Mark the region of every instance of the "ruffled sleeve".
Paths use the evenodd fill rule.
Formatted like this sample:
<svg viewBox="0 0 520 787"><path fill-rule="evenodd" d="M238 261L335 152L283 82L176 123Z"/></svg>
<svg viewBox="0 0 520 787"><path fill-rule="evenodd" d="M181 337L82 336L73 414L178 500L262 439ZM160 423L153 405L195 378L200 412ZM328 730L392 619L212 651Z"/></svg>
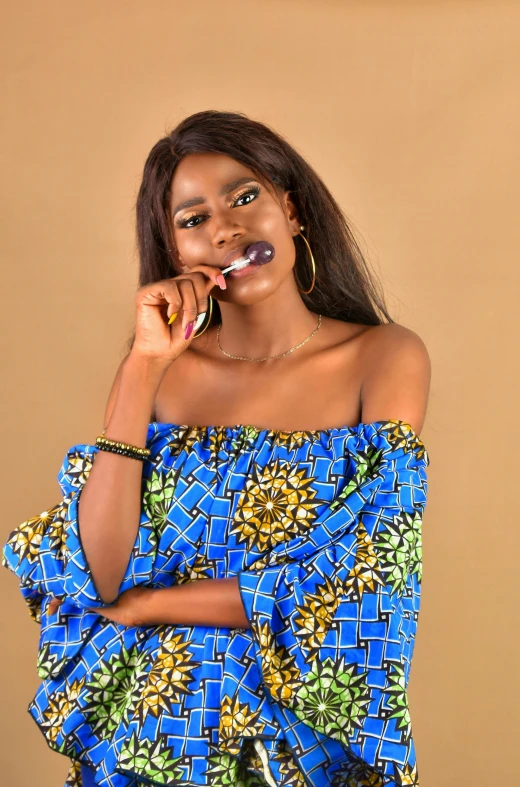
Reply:
<svg viewBox="0 0 520 787"><path fill-rule="evenodd" d="M43 598L52 596L67 599L68 603L82 608L107 606L97 590L81 541L78 516L78 506L81 493L90 474L98 449L95 445L77 444L68 449L58 473L58 481L63 497L58 503L19 525L9 536L3 550L3 565L19 576L21 593L28 604L31 615L37 622L41 622L41 606ZM138 584L151 583L157 544L154 530L146 513L142 511L140 524L127 569L120 588L120 593ZM145 475L150 472L153 461L147 460L142 485L146 485Z"/></svg>
<svg viewBox="0 0 520 787"><path fill-rule="evenodd" d="M306 773L312 770L313 739L317 748L326 739L346 746L352 757L340 773L329 771L330 784L335 779L365 778L383 774L399 784L416 784L416 767L407 697L407 686L417 621L422 570L421 527L427 492L426 466L430 463L424 445L408 424L392 421L359 425L347 442L351 468L336 496L311 531L276 547L265 559L240 572L239 585L245 611L251 627L258 667L268 696L292 751L301 753L300 768Z"/></svg>
<svg viewBox="0 0 520 787"><path fill-rule="evenodd" d="M3 565L19 576L21 593L28 604L31 615L39 623L41 619L41 601L47 596L63 597L68 595L82 605L90 604L99 598L87 569L79 573L69 549L77 537L77 503L78 497L90 473L97 447L86 444L77 444L68 449L58 473L58 482L63 496L60 501L33 517L23 522L11 532L3 549ZM72 532L72 538L68 543L68 536Z"/></svg>

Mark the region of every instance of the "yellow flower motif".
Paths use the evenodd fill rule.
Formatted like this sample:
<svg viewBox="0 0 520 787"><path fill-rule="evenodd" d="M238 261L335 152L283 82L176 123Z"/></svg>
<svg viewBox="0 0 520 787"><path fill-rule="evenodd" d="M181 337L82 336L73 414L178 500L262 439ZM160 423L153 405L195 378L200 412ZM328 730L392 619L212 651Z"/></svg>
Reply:
<svg viewBox="0 0 520 787"><path fill-rule="evenodd" d="M412 769L409 765L405 765L404 769L402 771L397 765L396 767L397 773L401 781L400 782L401 787L419 787L419 783L417 770L417 766L415 764Z"/></svg>
<svg viewBox="0 0 520 787"><path fill-rule="evenodd" d="M366 763L356 762L349 762L338 771L334 776L331 787L383 787L385 781L383 777Z"/></svg>
<svg viewBox="0 0 520 787"><path fill-rule="evenodd" d="M187 426L174 431L173 439L169 441L168 446L171 456L175 456L179 455L183 448L189 453L194 444L200 440L200 428Z"/></svg>
<svg viewBox="0 0 520 787"><path fill-rule="evenodd" d="M361 521L356 531L357 543L356 556L355 563L345 583L345 593L350 597L354 599L360 599L364 592L368 591L375 592L377 584L384 587L385 582L381 570L378 557L373 544L362 522Z"/></svg>
<svg viewBox="0 0 520 787"><path fill-rule="evenodd" d="M218 427L210 431L209 440L209 446L211 455L214 461L216 462L221 449L224 444L225 446L226 436L226 427Z"/></svg>
<svg viewBox="0 0 520 787"><path fill-rule="evenodd" d="M288 450L292 450L295 448L299 448L307 442L311 442L316 439L318 432L314 430L290 432L284 431L275 431L273 430L268 433L268 437L272 438L273 442L273 445L283 446Z"/></svg>
<svg viewBox="0 0 520 787"><path fill-rule="evenodd" d="M185 566L181 569L177 569L174 573L175 580L175 584L181 584L195 580L211 578L213 575L211 562L206 559L204 555L197 555L192 566Z"/></svg>
<svg viewBox="0 0 520 787"><path fill-rule="evenodd" d="M85 682L85 676L79 680L75 680L70 686L66 684L64 691L49 697L49 702L48 709L43 713L44 721L41 722L41 727L48 741L54 743L65 721L72 711Z"/></svg>
<svg viewBox="0 0 520 787"><path fill-rule="evenodd" d="M244 736L252 738L262 733L265 727L265 723L261 722L257 724L260 711L251 712L250 706L246 703L240 703L237 696L233 701L227 694L221 701L221 709L219 727L219 749L228 753L238 755L240 751L240 746L239 739Z"/></svg>
<svg viewBox="0 0 520 787"><path fill-rule="evenodd" d="M81 451L75 451L68 454L68 465L66 471L67 475L71 481L72 485L79 488L85 484L93 465L92 457L89 453L82 455Z"/></svg>
<svg viewBox="0 0 520 787"><path fill-rule="evenodd" d="M340 598L343 591L341 587L337 587L327 576L324 584L317 585L314 592L303 596L303 604L295 607L300 616L293 620L299 628L295 633L304 641L304 645L310 652L309 659L312 660L317 657L320 648L332 622L334 614L340 602Z"/></svg>
<svg viewBox="0 0 520 787"><path fill-rule="evenodd" d="M189 642L183 640L183 634L175 634L171 627L166 627L159 635L161 648L148 675L148 679L141 693L137 709L140 719L144 720L149 711L156 719L162 709L171 711L173 703L180 703L180 695L192 693L187 685L193 680L193 670L198 664L193 661L193 655L188 649Z"/></svg>
<svg viewBox="0 0 520 787"><path fill-rule="evenodd" d="M406 452L412 452L416 451L417 458L425 457L426 461L429 462L427 452L423 442L415 433L412 427L408 424L398 420L392 419L383 424L382 431L387 433L387 438L394 448L402 448Z"/></svg>
<svg viewBox="0 0 520 787"><path fill-rule="evenodd" d="M32 619L37 623L41 623L42 617L42 611L41 607L44 596L40 595L35 597L31 596L24 597L28 607L29 613Z"/></svg>
<svg viewBox="0 0 520 787"><path fill-rule="evenodd" d="M295 759L290 749L283 743L273 757L273 759L279 762L279 769L281 774L284 778L283 783L291 786L292 787L305 787L306 783L303 775L297 764Z"/></svg>
<svg viewBox="0 0 520 787"><path fill-rule="evenodd" d="M239 542L247 542L249 548L257 548L262 551L272 548L276 545L308 530L316 517L315 509L319 507L319 502L312 502L317 492L311 487L314 477L306 477L306 468L297 469L293 464L276 459L273 463L262 469L254 469L239 500L234 521L230 530L230 534L237 534Z"/></svg>
<svg viewBox="0 0 520 787"><path fill-rule="evenodd" d="M48 510L43 511L39 516L33 517L19 525L10 535L7 542L12 548L14 553L20 556L21 560L26 559L30 563L34 563L38 556L39 550L42 540L54 518L55 515L61 507L61 503Z"/></svg>
<svg viewBox="0 0 520 787"><path fill-rule="evenodd" d="M294 656L290 655L285 647L276 645L275 639L267 623L262 624L257 632L262 660L262 669L264 680L274 698L284 701L290 700L300 683L300 672L295 663Z"/></svg>
<svg viewBox="0 0 520 787"><path fill-rule="evenodd" d="M71 760L71 764L67 775L65 783L65 787L82 787L81 770L81 761Z"/></svg>

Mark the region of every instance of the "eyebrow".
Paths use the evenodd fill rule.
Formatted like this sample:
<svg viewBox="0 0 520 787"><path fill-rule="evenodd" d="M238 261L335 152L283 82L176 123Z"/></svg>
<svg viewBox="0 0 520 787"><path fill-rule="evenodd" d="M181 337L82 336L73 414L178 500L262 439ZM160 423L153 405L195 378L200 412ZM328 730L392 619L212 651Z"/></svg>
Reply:
<svg viewBox="0 0 520 787"><path fill-rule="evenodd" d="M219 191L219 196L224 196L231 192L240 186L254 181L255 179L250 176L242 177L222 186ZM207 200L202 196L196 196L178 204L173 211L171 215L175 216L181 210L202 204Z"/></svg>

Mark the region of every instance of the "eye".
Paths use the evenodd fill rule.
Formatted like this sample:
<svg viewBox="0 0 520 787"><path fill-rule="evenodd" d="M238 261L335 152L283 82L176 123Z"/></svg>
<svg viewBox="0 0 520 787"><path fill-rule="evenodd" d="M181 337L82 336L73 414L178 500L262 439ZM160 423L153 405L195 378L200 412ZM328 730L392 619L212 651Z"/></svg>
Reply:
<svg viewBox="0 0 520 787"><path fill-rule="evenodd" d="M176 222L177 226L181 228L189 228L199 226L199 223L195 224L190 223L196 219L204 218L204 214L198 214L182 220Z"/></svg>
<svg viewBox="0 0 520 787"><path fill-rule="evenodd" d="M254 198L249 201L243 204L248 204L252 201L258 196L260 192L260 188L256 187L252 187L238 196L235 200L233 204L235 205L241 200L246 197L251 196Z"/></svg>
<svg viewBox="0 0 520 787"><path fill-rule="evenodd" d="M257 198L261 191L260 187L250 187L245 191L238 195L233 202L233 207L239 206L244 206L249 204ZM202 220L208 218L207 214L196 214L186 218L176 221L176 226L180 228L193 228L199 226L201 222L199 219ZM241 203L240 201L248 197L252 197L246 202ZM198 223L191 223L195 221Z"/></svg>

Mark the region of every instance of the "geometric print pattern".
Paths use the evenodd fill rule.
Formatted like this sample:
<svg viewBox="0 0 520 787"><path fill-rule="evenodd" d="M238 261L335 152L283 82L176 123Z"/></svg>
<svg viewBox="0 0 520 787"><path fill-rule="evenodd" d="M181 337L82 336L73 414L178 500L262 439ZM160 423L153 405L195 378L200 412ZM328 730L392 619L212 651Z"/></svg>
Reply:
<svg viewBox="0 0 520 787"><path fill-rule="evenodd" d="M58 474L62 500L14 529L3 549L3 565L16 574L31 616L41 626L37 668L42 681L28 709L50 747L71 759L66 786L79 787L81 762L94 770L99 787L134 787L138 785L242 785L246 787L347 787L419 784L407 692L419 611L422 570L421 525L426 502L428 453L410 425L396 419L308 432L283 432L250 426L192 426L150 422L146 443L152 454L143 464L141 523L120 592L135 586L166 587L190 581L237 576L249 629L174 625L123 627L85 608L102 605L80 542L77 502L99 449L79 443L68 450ZM51 595L64 599L54 616L47 613Z"/></svg>

